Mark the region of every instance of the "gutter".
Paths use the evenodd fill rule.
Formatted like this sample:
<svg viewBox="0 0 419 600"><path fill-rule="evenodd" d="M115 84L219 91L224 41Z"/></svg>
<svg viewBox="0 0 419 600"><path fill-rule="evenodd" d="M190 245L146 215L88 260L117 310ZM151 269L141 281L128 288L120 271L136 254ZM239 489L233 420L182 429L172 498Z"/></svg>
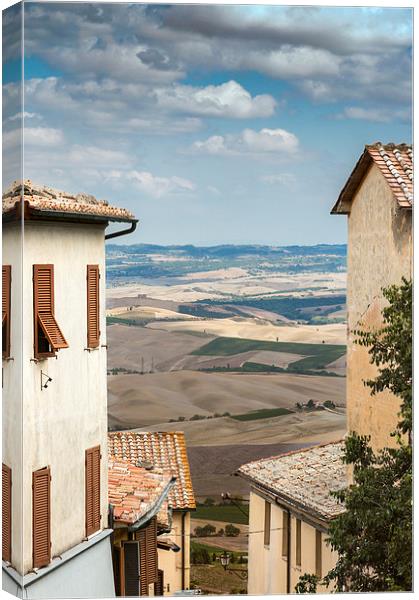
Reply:
<svg viewBox="0 0 419 600"><path fill-rule="evenodd" d="M132 525L128 526L128 532L135 532L143 526L156 515L159 511L169 492L173 486L176 480L173 476L166 486L161 495L159 499L154 506L137 521Z"/></svg>
<svg viewBox="0 0 419 600"><path fill-rule="evenodd" d="M131 222L131 226L127 229L111 233L105 235L105 240L113 239L114 238L129 234L134 232L136 229L138 222L138 220L134 220Z"/></svg>
<svg viewBox="0 0 419 600"><path fill-rule="evenodd" d="M286 509L287 515L287 570L286 593L290 595L291 579L291 514L289 509Z"/></svg>

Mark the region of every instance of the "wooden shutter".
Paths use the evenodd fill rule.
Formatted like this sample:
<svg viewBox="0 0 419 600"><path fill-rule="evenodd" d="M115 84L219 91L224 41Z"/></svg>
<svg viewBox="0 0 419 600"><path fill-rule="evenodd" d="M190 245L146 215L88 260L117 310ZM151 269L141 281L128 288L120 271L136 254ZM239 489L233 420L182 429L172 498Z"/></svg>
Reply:
<svg viewBox="0 0 419 600"><path fill-rule="evenodd" d="M87 346L91 348L99 346L100 333L99 326L100 328L99 313L99 265L87 265Z"/></svg>
<svg viewBox="0 0 419 600"><path fill-rule="evenodd" d="M317 577L321 578L322 576L322 535L321 531L317 530L316 531L316 536L315 559L315 573Z"/></svg>
<svg viewBox="0 0 419 600"><path fill-rule="evenodd" d="M117 597L122 595L121 576L121 569L122 551L121 547L113 545L112 551L113 565L114 582L115 588L115 594Z"/></svg>
<svg viewBox="0 0 419 600"><path fill-rule="evenodd" d="M157 542L157 521L155 516L146 527L136 532L135 537L140 543L140 581L141 595L148 595L149 585L155 583L158 578L158 565Z"/></svg>
<svg viewBox="0 0 419 600"><path fill-rule="evenodd" d="M300 519L296 519L296 564L297 566L301 566L301 521Z"/></svg>
<svg viewBox="0 0 419 600"><path fill-rule="evenodd" d="M124 574L123 581L123 589L120 593L124 596L140 596L140 550L138 541L127 541L123 543L123 570Z"/></svg>
<svg viewBox="0 0 419 600"><path fill-rule="evenodd" d="M34 265L33 279L34 285L34 321L35 343L35 355L51 354L51 352L43 352L38 346L38 342L39 330L41 330L50 345L52 353L62 348L67 348L68 344L65 339L55 318L54 313L54 266L50 264L48 265Z"/></svg>
<svg viewBox="0 0 419 600"><path fill-rule="evenodd" d="M264 528L264 543L265 547L270 545L270 541L271 519L271 506L270 502L266 501L265 502L265 507Z"/></svg>
<svg viewBox="0 0 419 600"><path fill-rule="evenodd" d="M100 513L100 463L101 455L99 446L93 448L86 450L85 457L85 514L86 536L89 536L100 529L101 514Z"/></svg>
<svg viewBox="0 0 419 600"><path fill-rule="evenodd" d="M289 514L287 511L283 511L282 514L282 557L286 558L288 555L289 533Z"/></svg>
<svg viewBox="0 0 419 600"><path fill-rule="evenodd" d="M154 586L154 596L163 596L164 594L164 574L163 570L158 569L158 577L157 581Z"/></svg>
<svg viewBox="0 0 419 600"><path fill-rule="evenodd" d="M39 568L48 565L50 561L51 553L50 528L50 483L51 479L49 467L33 472L33 529L32 533L33 541L33 568Z"/></svg>
<svg viewBox="0 0 419 600"><path fill-rule="evenodd" d="M11 265L3 265L2 268L2 336L2 355L4 359L10 356L10 317L11 295Z"/></svg>
<svg viewBox="0 0 419 600"><path fill-rule="evenodd" d="M11 488L12 484L12 473L10 468L4 464L2 464L2 560L10 562L11 560L11 525L12 503L12 492Z"/></svg>

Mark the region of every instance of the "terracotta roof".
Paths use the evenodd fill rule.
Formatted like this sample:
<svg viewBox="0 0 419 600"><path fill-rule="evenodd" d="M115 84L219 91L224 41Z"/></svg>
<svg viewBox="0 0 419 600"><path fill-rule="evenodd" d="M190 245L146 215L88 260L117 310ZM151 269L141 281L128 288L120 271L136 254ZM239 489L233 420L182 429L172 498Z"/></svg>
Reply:
<svg viewBox="0 0 419 600"><path fill-rule="evenodd" d="M184 434L183 432L138 432L127 431L123 432L108 433L108 451L111 459L115 457L128 460L134 464L150 464L168 471L176 478L176 482L169 494L169 502L173 509L196 509L196 504L192 484Z"/></svg>
<svg viewBox="0 0 419 600"><path fill-rule="evenodd" d="M330 495L330 491L334 491L344 488L347 484L347 468L341 460L343 453L343 442L339 441L248 463L240 467L238 473L286 502L296 507L315 514L318 518L328 521L344 511L344 507Z"/></svg>
<svg viewBox="0 0 419 600"><path fill-rule="evenodd" d="M81 193L75 195L62 191L54 189L44 185L35 184L30 180L26 180L22 182L16 181L3 193L2 200L2 210L3 214L13 211L18 203L23 199L30 209L41 212L48 212L63 213L68 216L73 215L87 215L104 217L109 220L124 221L135 221L134 215L126 209L113 206L104 200L97 200L94 196Z"/></svg>
<svg viewBox="0 0 419 600"><path fill-rule="evenodd" d="M110 460L108 464L108 502L113 505L113 517L115 522L132 525L152 511L158 508L157 519L159 524L165 526L169 523L168 512L167 489L172 478L170 473L161 469L154 469L150 471L142 467L138 467L126 461L118 460Z"/></svg>
<svg viewBox="0 0 419 600"><path fill-rule="evenodd" d="M367 145L340 194L331 212L333 214L348 214L352 200L356 193L365 175L372 164L376 164L385 178L393 193L400 207L411 209L413 204L413 151L411 145L403 144L382 144L378 142L371 145Z"/></svg>

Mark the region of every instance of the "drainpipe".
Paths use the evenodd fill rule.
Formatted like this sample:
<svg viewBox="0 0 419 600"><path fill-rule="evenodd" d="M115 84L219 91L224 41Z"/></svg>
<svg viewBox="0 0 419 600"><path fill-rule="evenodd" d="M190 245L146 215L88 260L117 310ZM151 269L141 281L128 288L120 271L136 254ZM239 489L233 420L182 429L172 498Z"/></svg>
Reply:
<svg viewBox="0 0 419 600"><path fill-rule="evenodd" d="M182 542L182 567L181 582L182 590L185 590L185 584L186 580L185 575L185 541L186 543L185 526L186 512L182 512L182 526L181 530Z"/></svg>
<svg viewBox="0 0 419 600"><path fill-rule="evenodd" d="M134 220L133 222L132 220L131 226L127 229L111 233L105 235L105 240L113 239L114 238L132 233L133 232L134 232L137 226L138 220Z"/></svg>
<svg viewBox="0 0 419 600"><path fill-rule="evenodd" d="M287 594L290 594L291 580L291 514L289 510L287 510L287 567Z"/></svg>

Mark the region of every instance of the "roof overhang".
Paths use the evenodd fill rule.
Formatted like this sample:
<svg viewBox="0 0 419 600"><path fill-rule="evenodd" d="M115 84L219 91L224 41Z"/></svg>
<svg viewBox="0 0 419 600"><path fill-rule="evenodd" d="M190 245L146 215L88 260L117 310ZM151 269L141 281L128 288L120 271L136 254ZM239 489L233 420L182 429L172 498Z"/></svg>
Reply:
<svg viewBox="0 0 419 600"><path fill-rule="evenodd" d="M373 160L366 147L363 153L359 159L341 192L335 204L332 209L330 214L349 214L352 200L357 191L369 170L373 162Z"/></svg>

